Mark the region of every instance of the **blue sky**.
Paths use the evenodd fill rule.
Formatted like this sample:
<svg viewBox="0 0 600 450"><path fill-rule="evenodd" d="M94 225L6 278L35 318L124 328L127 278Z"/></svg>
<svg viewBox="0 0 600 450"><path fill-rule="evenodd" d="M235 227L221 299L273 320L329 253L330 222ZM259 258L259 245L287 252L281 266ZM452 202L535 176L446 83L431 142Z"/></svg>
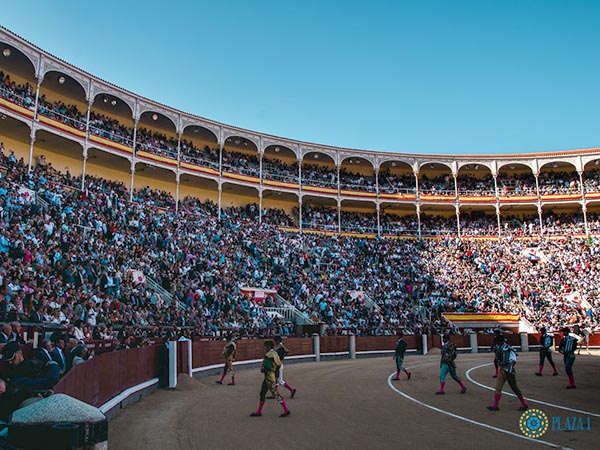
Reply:
<svg viewBox="0 0 600 450"><path fill-rule="evenodd" d="M545 151L600 147L600 2L594 1L386 1L241 1L147 2L105 0L97 3L66 0L55 2L21 0L1 9L1 24L44 49L100 77L146 97L201 116L253 130L307 141L353 148L418 153L500 153Z"/></svg>

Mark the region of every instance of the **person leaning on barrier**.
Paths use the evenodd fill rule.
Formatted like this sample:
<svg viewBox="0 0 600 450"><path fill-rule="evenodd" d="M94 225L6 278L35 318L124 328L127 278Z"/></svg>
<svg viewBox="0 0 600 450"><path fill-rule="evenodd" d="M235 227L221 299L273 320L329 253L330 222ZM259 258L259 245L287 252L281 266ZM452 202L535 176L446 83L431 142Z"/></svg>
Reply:
<svg viewBox="0 0 600 450"><path fill-rule="evenodd" d="M43 362L35 358L25 359L20 346L17 342L10 342L2 348L2 361L7 365L5 372L5 376L11 386L21 386L26 387L34 391L46 391L52 389L59 379L60 375L60 369L57 363L53 361Z"/></svg>

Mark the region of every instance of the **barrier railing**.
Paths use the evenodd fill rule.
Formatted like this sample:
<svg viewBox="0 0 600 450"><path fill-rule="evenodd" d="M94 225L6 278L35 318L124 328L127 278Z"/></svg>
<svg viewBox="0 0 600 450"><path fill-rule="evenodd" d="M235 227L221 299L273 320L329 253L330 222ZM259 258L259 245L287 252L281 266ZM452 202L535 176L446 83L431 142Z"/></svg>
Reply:
<svg viewBox="0 0 600 450"><path fill-rule="evenodd" d="M148 347L104 353L75 367L64 376L54 388L55 392L65 393L95 406L99 406L116 397L124 391L134 388L158 377L161 367L166 366L167 362L162 360L159 354L164 346L154 345ZM347 336L321 336L319 340L319 356L352 357L351 342L355 341L356 354L383 353L392 354L396 344L396 336L384 336L366 337L345 335ZM178 342L176 346L178 355L176 373L187 373L210 368L216 370L224 362L222 353L226 341L195 338L192 342L191 360L192 370L189 370L187 341ZM263 339L242 339L237 342L237 362L260 361L264 355ZM491 346L495 336L491 334L477 334L473 343L470 335L454 335L451 340L461 349L477 352L479 348L486 352ZM284 338L284 343L290 351L289 357L300 356L310 358L316 355L313 338L295 338ZM435 347L441 347L441 335L405 335L404 339L408 345L408 350L420 352ZM523 342L528 342L535 351L540 339L540 334L515 334L505 335L509 344L520 349ZM596 347L600 346L600 335L592 335L590 339L590 346ZM560 342L560 335L555 334L555 346ZM423 348L424 340L427 347Z"/></svg>

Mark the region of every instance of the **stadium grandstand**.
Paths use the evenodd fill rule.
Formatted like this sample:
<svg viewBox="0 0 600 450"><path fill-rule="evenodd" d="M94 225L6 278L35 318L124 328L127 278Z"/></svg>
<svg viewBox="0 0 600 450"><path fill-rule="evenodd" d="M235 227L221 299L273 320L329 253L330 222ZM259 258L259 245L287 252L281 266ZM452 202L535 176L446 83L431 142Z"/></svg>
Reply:
<svg viewBox="0 0 600 450"><path fill-rule="evenodd" d="M568 325L593 330L600 324L600 148L501 155L427 155L356 150L308 143L238 128L180 111L115 86L49 54L6 29L0 28L0 315L9 335L19 321L31 333L42 333L67 342L69 352L83 343L97 355L108 351L147 348L176 338L217 339L232 332L243 338L282 336L364 337L389 336L386 346L399 329L414 337L415 350L421 336L463 331L444 315L448 313L490 313L516 316L533 331L542 326L554 331ZM88 401L98 406L111 398L105 395Z"/></svg>

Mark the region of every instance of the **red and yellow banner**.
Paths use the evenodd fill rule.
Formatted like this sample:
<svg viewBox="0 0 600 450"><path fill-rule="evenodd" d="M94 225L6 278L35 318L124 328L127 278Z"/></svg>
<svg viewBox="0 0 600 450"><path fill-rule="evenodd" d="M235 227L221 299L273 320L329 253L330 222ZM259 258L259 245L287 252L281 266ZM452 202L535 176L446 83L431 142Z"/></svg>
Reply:
<svg viewBox="0 0 600 450"><path fill-rule="evenodd" d="M134 153L132 147L127 146L123 144L112 141L108 139L97 136L91 133L89 138L90 142L92 142L111 148L130 154Z"/></svg>
<svg viewBox="0 0 600 450"><path fill-rule="evenodd" d="M0 105L4 107L21 115L25 116L29 118L33 118L34 114L35 113L31 110L16 104L10 101L3 98L0 98Z"/></svg>
<svg viewBox="0 0 600 450"><path fill-rule="evenodd" d="M511 203L532 202L537 202L537 196L530 195L531 196L501 196L500 195L499 200L504 203Z"/></svg>
<svg viewBox="0 0 600 450"><path fill-rule="evenodd" d="M85 131L80 130L76 128L58 121L42 115L38 115L40 123L44 124L56 129L70 134L80 138L85 138Z"/></svg>
<svg viewBox="0 0 600 450"><path fill-rule="evenodd" d="M510 322L517 324L521 317L517 314L491 313L443 313L443 316L448 320L455 322L501 322L505 323Z"/></svg>
<svg viewBox="0 0 600 450"><path fill-rule="evenodd" d="M552 201L573 200L580 200L581 198L581 193L578 193L574 194L562 194L542 195L541 197L543 201Z"/></svg>
<svg viewBox="0 0 600 450"><path fill-rule="evenodd" d="M213 168L201 166L185 162L181 162L181 168L184 169L191 170L197 172L203 173L214 176L219 176L219 171Z"/></svg>
<svg viewBox="0 0 600 450"><path fill-rule="evenodd" d="M416 194L394 193L380 193L380 199L401 200L411 201L415 201L416 199Z"/></svg>
<svg viewBox="0 0 600 450"><path fill-rule="evenodd" d="M147 159L154 160L154 161L174 166L177 166L177 160L175 159L157 155L144 151L137 151L136 156Z"/></svg>

